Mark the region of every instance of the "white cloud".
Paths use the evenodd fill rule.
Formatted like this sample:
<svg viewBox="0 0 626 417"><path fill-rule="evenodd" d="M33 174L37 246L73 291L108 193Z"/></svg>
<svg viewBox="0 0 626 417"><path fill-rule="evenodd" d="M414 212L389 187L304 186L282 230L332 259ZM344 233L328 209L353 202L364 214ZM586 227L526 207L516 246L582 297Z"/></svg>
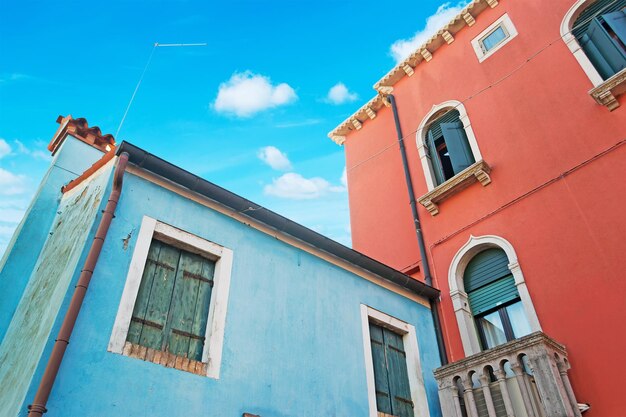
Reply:
<svg viewBox="0 0 626 417"><path fill-rule="evenodd" d="M46 161L51 160L51 156L49 153L45 152L40 149L32 150L25 146L22 142L18 140L14 140L15 145L16 143L18 153L30 156L36 159L44 160ZM39 147L44 148L46 147L45 143L36 140L35 144Z"/></svg>
<svg viewBox="0 0 626 417"><path fill-rule="evenodd" d="M260 149L257 155L260 159L272 168L276 170L290 170L292 167L291 163L286 155L277 148L273 146L267 146Z"/></svg>
<svg viewBox="0 0 626 417"><path fill-rule="evenodd" d="M10 154L11 152L11 148L9 144L2 138L0 138L0 159Z"/></svg>
<svg viewBox="0 0 626 417"><path fill-rule="evenodd" d="M427 18L424 29L416 32L414 36L408 39L403 39L395 41L390 48L391 54L397 63L401 62L451 20L468 4L469 0L463 0L453 6L448 2L441 5L434 14Z"/></svg>
<svg viewBox="0 0 626 417"><path fill-rule="evenodd" d="M344 167L340 180L342 185L347 188L347 172L346 167Z"/></svg>
<svg viewBox="0 0 626 417"><path fill-rule="evenodd" d="M327 95L326 100L328 102L337 105L349 102L355 101L358 97L357 93L350 92L346 86L340 82L335 85L331 87Z"/></svg>
<svg viewBox="0 0 626 417"><path fill-rule="evenodd" d="M235 114L240 117L248 117L258 112L271 108L291 103L297 100L297 96L293 88L284 82L273 86L269 77L247 71L242 73L234 73L228 81L220 84L217 97L213 105L215 110L219 112Z"/></svg>
<svg viewBox="0 0 626 417"><path fill-rule="evenodd" d="M25 191L24 184L24 177L21 175L17 175L10 172L0 167L0 195L11 195L20 194Z"/></svg>
<svg viewBox="0 0 626 417"><path fill-rule="evenodd" d="M320 177L306 178L299 174L295 173L287 173L274 180L271 184L264 186L264 194L283 198L301 200L318 198L330 192L341 192L346 189L341 186L333 186L326 180Z"/></svg>

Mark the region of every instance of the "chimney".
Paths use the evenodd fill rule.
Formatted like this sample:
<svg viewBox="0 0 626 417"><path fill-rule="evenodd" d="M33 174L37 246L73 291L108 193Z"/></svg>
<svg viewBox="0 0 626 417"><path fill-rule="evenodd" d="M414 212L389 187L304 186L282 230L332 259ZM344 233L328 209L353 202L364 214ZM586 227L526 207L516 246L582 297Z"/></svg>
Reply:
<svg viewBox="0 0 626 417"><path fill-rule="evenodd" d="M69 135L88 145L105 153L115 148L116 144L113 135L109 134L103 135L99 127L89 127L86 118L80 118L74 119L70 114L66 117L59 115L56 121L60 125L50 142L47 149L54 155L68 136Z"/></svg>

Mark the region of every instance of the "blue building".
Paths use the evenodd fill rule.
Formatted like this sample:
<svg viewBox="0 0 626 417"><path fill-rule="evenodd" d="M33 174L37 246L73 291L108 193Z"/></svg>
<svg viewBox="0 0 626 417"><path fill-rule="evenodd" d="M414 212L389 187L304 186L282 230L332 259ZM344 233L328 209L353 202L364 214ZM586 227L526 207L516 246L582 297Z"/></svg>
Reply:
<svg viewBox="0 0 626 417"><path fill-rule="evenodd" d="M299 416L441 416L433 370L440 365L429 301L437 298L439 291L175 166L126 142L116 146L112 137L88 126L86 120L60 116L60 125L49 146L54 160L0 264L0 417L26 414L53 416L249 416L276 417Z"/></svg>

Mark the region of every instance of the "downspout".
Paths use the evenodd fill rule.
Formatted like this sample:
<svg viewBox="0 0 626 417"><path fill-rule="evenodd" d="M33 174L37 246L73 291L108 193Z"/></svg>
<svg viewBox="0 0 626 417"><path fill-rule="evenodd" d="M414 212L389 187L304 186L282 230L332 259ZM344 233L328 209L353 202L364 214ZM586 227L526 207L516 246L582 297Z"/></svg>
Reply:
<svg viewBox="0 0 626 417"><path fill-rule="evenodd" d="M395 98L391 93L386 96L392 108L401 156L410 203L420 254L422 261L422 266L424 275L425 283L432 286L432 279L429 265L422 231L418 213L412 180L409 169L403 137L396 104ZM442 365L446 365L448 363L438 310L438 301L430 299L430 304L436 336L439 354Z"/></svg>
<svg viewBox="0 0 626 417"><path fill-rule="evenodd" d="M28 416L41 416L47 411L46 405L62 361L77 318L81 308L83 301L110 225L121 193L124 172L129 158L129 154L125 152L120 155L114 174L113 186L93 241L74 291L71 301L56 339L44 373L38 387L33 403L28 406L29 412Z"/></svg>

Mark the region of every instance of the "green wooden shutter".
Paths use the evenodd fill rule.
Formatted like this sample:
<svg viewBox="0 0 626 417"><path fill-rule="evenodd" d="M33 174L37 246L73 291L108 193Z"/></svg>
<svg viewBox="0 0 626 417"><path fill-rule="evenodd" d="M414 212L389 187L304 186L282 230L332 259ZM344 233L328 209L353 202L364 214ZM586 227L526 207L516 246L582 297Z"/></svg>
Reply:
<svg viewBox="0 0 626 417"><path fill-rule="evenodd" d="M433 131L429 130L427 134L427 145L428 153L432 168L435 175L436 185L442 184L445 180L440 160L437 151L434 138Z"/></svg>
<svg viewBox="0 0 626 417"><path fill-rule="evenodd" d="M585 52L603 78L608 78L626 67L626 51L624 51L616 40L612 38L602 25L604 21L604 16L593 20L590 24L586 34L588 40L583 47ZM610 69L609 72L601 59L602 57ZM599 51L600 57L594 54ZM615 18L611 22L616 23Z"/></svg>
<svg viewBox="0 0 626 417"><path fill-rule="evenodd" d="M492 248L479 253L468 263L464 273L464 282L466 293L467 291L471 311L475 315L480 314L507 302L517 299L519 295L514 279L508 267L508 258L503 250Z"/></svg>
<svg viewBox="0 0 626 417"><path fill-rule="evenodd" d="M622 43L626 44L626 10L622 9L614 12L603 14L602 17L606 23L622 42Z"/></svg>
<svg viewBox="0 0 626 417"><path fill-rule="evenodd" d="M139 292L131 320L131 326L127 340L137 344L159 350L163 349L164 341L164 333L173 292L177 268L181 252L177 249L157 241L153 241L150 249Z"/></svg>
<svg viewBox="0 0 626 417"><path fill-rule="evenodd" d="M370 323L370 334L374 371L377 407L378 411L400 417L408 417L413 416L413 406L409 384L405 350L401 336L386 328Z"/></svg>
<svg viewBox="0 0 626 417"><path fill-rule="evenodd" d="M213 263L197 255L183 251L176 276L176 281L167 326L165 332L167 336L167 349L170 353L196 360L201 360L205 334L214 267Z"/></svg>
<svg viewBox="0 0 626 417"><path fill-rule="evenodd" d="M586 32L592 20L599 15L610 13L616 11L621 10L626 7L626 0L598 0L590 5L582 11L573 24L571 32L579 41Z"/></svg>
<svg viewBox="0 0 626 417"><path fill-rule="evenodd" d="M454 173L457 174L471 165L475 162L462 122L460 120L449 123L441 123L441 129L451 161Z"/></svg>
<svg viewBox="0 0 626 417"><path fill-rule="evenodd" d="M579 43L587 56L602 78L605 79L609 77L614 73L610 65L588 35L584 34L579 41Z"/></svg>
<svg viewBox="0 0 626 417"><path fill-rule="evenodd" d="M387 364L385 350L383 332L383 328L370 322L370 336L374 373L377 410L392 415L391 396L388 380Z"/></svg>

